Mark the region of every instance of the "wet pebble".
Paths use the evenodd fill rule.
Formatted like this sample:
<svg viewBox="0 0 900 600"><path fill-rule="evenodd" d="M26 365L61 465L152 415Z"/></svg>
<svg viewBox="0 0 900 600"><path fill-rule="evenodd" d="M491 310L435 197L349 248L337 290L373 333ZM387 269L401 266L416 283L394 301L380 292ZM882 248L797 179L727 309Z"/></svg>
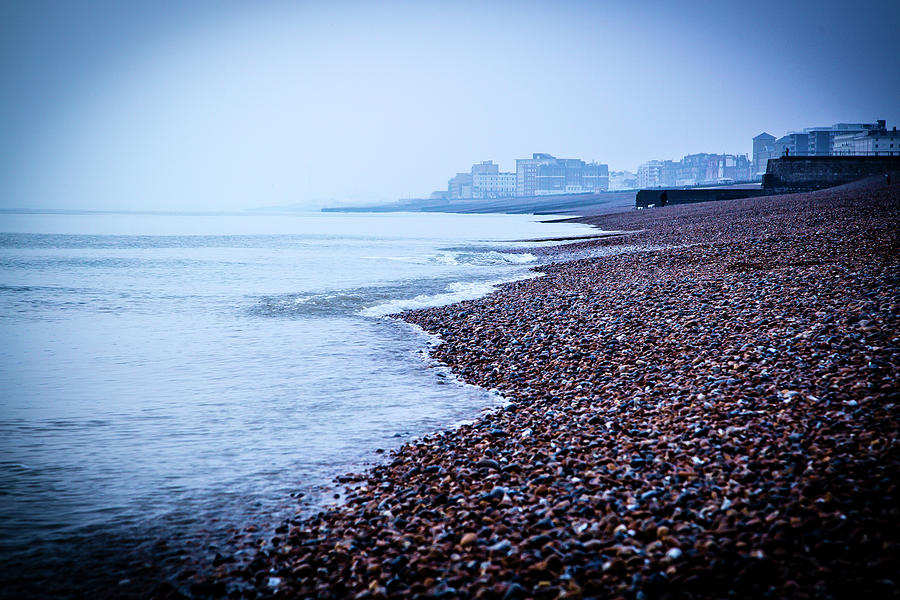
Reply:
<svg viewBox="0 0 900 600"><path fill-rule="evenodd" d="M900 557L899 512L900 454L897 379L900 368L900 253L897 191L857 189L679 206L587 219L603 229L635 231L630 235L541 250L560 259L542 268L546 276L512 284L482 299L402 315L444 339L432 354L468 382L499 390L513 407L485 414L478 422L407 443L392 453L389 463L371 469L340 506L294 523L236 576L222 575L226 587L197 587L195 597L230 590L248 597L387 598L464 597L476 598L585 597L659 598L896 596Z"/></svg>

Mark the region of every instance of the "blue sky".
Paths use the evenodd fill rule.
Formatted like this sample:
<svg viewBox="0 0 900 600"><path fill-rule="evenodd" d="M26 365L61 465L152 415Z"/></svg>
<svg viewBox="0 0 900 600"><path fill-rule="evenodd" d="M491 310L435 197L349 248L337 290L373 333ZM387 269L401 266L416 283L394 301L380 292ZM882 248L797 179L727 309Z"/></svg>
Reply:
<svg viewBox="0 0 900 600"><path fill-rule="evenodd" d="M893 1L842 3L816 2L620 2L408 2L107 2L7 1L0 4L1 136L5 159L0 167L1 207L181 210L228 210L286 204L318 206L426 195L475 162L490 159L513 171L515 158L538 152L605 162L613 169L635 169L640 162L699 152L750 152L750 138L763 130L779 136L789 130L843 121L900 120L900 54L895 49L900 3Z"/></svg>

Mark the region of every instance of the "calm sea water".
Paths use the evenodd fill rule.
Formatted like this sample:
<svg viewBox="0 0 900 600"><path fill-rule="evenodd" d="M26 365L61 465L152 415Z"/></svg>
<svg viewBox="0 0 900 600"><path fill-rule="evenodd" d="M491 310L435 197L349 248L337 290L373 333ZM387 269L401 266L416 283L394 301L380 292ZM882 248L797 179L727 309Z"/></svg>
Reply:
<svg viewBox="0 0 900 600"><path fill-rule="evenodd" d="M497 282L525 277L536 258L527 252L510 252L510 240L584 233L585 226L538 223L535 217L498 215L314 214L286 216L0 215L0 447L0 575L9 593L38 588L51 595L70 589L99 589L143 571L151 577L172 575L189 556L225 553L234 530L253 522L264 530L302 509L321 505L333 477L376 460L375 449L396 447L403 441L472 417L499 400L483 389L461 385L426 359L429 337L383 315L483 295Z"/></svg>

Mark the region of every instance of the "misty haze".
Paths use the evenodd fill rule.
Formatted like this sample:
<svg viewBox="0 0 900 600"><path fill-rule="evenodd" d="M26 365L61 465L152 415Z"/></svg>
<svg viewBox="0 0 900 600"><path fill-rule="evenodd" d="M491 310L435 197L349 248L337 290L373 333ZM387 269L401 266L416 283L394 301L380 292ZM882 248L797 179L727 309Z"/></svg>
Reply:
<svg viewBox="0 0 900 600"><path fill-rule="evenodd" d="M1 5L0 216L0 598L603 598L898 597L900 570L898 425L900 166L900 6L896 2L614 3L584 2L138 2L10 0Z"/></svg>

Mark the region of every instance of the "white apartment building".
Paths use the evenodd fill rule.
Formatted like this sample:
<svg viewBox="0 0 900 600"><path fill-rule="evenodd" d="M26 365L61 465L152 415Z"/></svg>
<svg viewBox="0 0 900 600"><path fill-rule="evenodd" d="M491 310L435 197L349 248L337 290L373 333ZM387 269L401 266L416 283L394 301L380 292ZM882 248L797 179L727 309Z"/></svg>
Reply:
<svg viewBox="0 0 900 600"><path fill-rule="evenodd" d="M516 173L496 171L498 172L472 172L472 194L473 198L488 198L511 197L516 195Z"/></svg>
<svg viewBox="0 0 900 600"><path fill-rule="evenodd" d="M895 127L891 130L882 129L836 135L834 138L833 155L865 155L888 156L900 156L900 134Z"/></svg>
<svg viewBox="0 0 900 600"><path fill-rule="evenodd" d="M667 185L673 185L673 178L674 174L670 166L671 161L666 161L652 160L642 164L638 168L637 177L639 187L644 188L661 187Z"/></svg>
<svg viewBox="0 0 900 600"><path fill-rule="evenodd" d="M458 173L448 181L448 188L447 197L451 199L472 199L510 197L516 195L516 173L499 172L499 166L491 161L483 161L472 166L469 173Z"/></svg>
<svg viewBox="0 0 900 600"><path fill-rule="evenodd" d="M608 164L595 162L587 163L580 159L561 159L545 153L534 153L531 159L517 159L516 195L521 197L598 192L607 191L609 186Z"/></svg>

